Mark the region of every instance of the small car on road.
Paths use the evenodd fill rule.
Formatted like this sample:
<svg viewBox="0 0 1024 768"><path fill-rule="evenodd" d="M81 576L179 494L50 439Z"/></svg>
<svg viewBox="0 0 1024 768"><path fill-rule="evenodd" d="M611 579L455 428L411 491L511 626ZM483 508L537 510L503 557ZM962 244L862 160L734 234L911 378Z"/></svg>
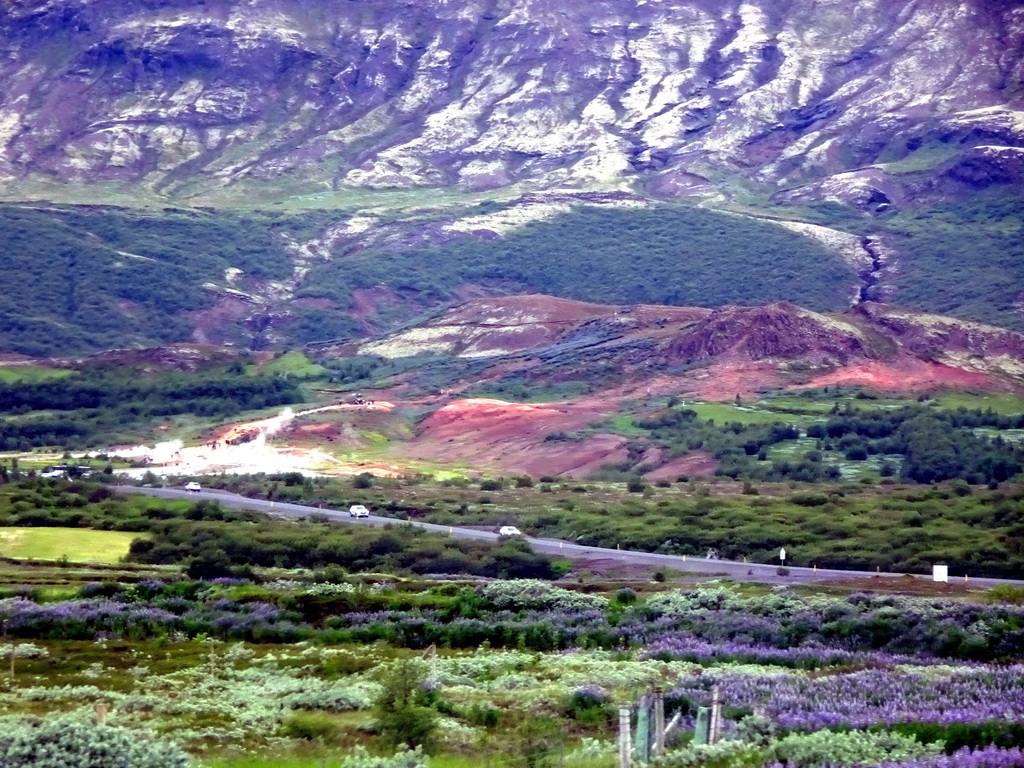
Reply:
<svg viewBox="0 0 1024 768"><path fill-rule="evenodd" d="M192 481L194 482L189 482L184 486L184 490L190 492L201 492L201 487L199 483Z"/></svg>
<svg viewBox="0 0 1024 768"><path fill-rule="evenodd" d="M350 517L357 518L368 518L370 514L368 508L361 504L355 504L350 507L349 511Z"/></svg>
<svg viewBox="0 0 1024 768"><path fill-rule="evenodd" d="M506 525L499 528L499 536L522 536L521 532L516 526Z"/></svg>

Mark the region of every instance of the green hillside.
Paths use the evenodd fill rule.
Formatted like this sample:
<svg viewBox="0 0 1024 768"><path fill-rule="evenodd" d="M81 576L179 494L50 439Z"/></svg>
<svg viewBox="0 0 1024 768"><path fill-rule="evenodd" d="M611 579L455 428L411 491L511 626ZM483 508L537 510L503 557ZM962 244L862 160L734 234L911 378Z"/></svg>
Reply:
<svg viewBox="0 0 1024 768"><path fill-rule="evenodd" d="M290 242L310 240L355 211L308 211L300 214L178 209L148 210L91 206L0 205L0 268L10 289L0 294L0 351L40 356L83 354L114 347L149 346L192 339L199 311L213 306L225 296L210 287L238 289L262 295L239 313L217 316L217 337L243 347L266 344L266 329L284 346L364 335L366 312L354 318L353 292L386 285L398 299L372 308L369 321L384 331L438 304L456 300L467 283L501 293L542 293L595 302L712 306L790 301L820 311L844 309L858 279L842 260L814 241L771 223L744 216L680 205L635 209L583 206L550 220L532 223L504 237L445 234L449 241L428 247L453 213L439 211L387 218L397 234L384 245L363 245L357 240L338 248L331 260L313 261L293 301L268 286L295 274ZM798 210L806 218L860 234L883 234L899 253L892 300L897 304L1024 330L1024 320L1014 309L1024 277L1024 201L991 194L871 220L832 205ZM489 202L463 212L470 215L498 211L501 204Z"/></svg>
<svg viewBox="0 0 1024 768"><path fill-rule="evenodd" d="M500 287L510 292L536 292L593 302L716 306L726 304L756 304L785 300L820 310L845 308L856 275L838 258L813 241L769 223L694 207L666 206L641 210L583 207L548 221L534 223L501 239L461 238L436 248L365 252L320 265L310 276L303 295L345 301L352 289L381 284L429 293L440 299L450 298L458 285L466 282Z"/></svg>
<svg viewBox="0 0 1024 768"><path fill-rule="evenodd" d="M214 298L202 285L207 282L223 285L227 268L240 269L248 277L263 281L289 276L291 267L283 238L274 230L282 224L273 216L175 211L148 212L107 208L49 208L0 205L0 270L9 289L0 293L0 351L33 355L74 354L116 347L188 341L195 326L187 314L213 303ZM316 215L289 218L288 229L304 233Z"/></svg>

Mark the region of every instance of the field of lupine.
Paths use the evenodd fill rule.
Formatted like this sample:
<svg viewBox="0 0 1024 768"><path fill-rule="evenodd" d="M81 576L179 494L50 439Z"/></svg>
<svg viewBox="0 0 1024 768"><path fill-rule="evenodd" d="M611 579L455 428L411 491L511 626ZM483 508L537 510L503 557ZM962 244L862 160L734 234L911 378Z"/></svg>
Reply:
<svg viewBox="0 0 1024 768"><path fill-rule="evenodd" d="M688 766L890 766L894 768L1005 768L1024 765L1024 597L1008 588L966 599L827 593L714 584L682 589L647 584L629 588L533 581L438 582L372 577L317 582L311 572L293 572L287 580L151 580L87 583L70 596L37 589L0 599L0 618L5 636L0 693L0 766L74 765L59 756L68 741L114 752L119 739L142 755L132 766L183 766L396 768L486 766L609 768L616 764L614 740L618 709L657 687L665 692L668 716L680 715L669 752L655 764L669 768ZM715 684L724 698L724 739L711 747L690 744L697 708L707 706ZM98 704L106 724L96 724Z"/></svg>

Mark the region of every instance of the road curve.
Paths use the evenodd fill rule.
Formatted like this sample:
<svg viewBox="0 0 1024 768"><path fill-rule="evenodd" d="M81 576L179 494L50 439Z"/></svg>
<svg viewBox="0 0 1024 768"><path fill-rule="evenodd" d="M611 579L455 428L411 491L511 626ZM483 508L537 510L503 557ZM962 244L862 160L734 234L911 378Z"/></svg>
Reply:
<svg viewBox="0 0 1024 768"><path fill-rule="evenodd" d="M780 577L777 565L697 558L581 545L562 540L525 537L535 551L571 559L594 558L618 561L626 564L651 566L696 574L721 575L735 580L780 583L829 581L877 577L899 578L908 574L786 566L789 574ZM226 507L249 509L285 518L300 518L318 515L337 523L378 526L393 525L411 525L429 531L464 539L495 541L500 537L494 532L376 516L358 519L350 517L347 511L250 498L224 491L208 490L190 492L182 489L123 486L117 488L118 492L139 494L160 498L216 501ZM985 587L1003 584L1024 585L1024 581L1015 580L950 576L950 581ZM913 574L917 579L928 579L927 575Z"/></svg>

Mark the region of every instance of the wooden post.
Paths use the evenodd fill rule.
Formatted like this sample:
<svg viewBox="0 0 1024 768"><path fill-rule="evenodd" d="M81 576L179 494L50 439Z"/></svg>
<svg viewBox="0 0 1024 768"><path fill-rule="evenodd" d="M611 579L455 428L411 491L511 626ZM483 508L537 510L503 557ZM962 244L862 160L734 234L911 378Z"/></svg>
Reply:
<svg viewBox="0 0 1024 768"><path fill-rule="evenodd" d="M655 735L653 749L653 757L659 757L664 754L666 735L666 730L664 704L664 692L659 687L654 694L654 725Z"/></svg>
<svg viewBox="0 0 1024 768"><path fill-rule="evenodd" d="M720 689L717 684L712 687L712 702L710 722L710 727L709 744L713 745L717 743L720 735L721 719L721 708Z"/></svg>
<svg viewBox="0 0 1024 768"><path fill-rule="evenodd" d="M619 768L631 768L631 736L630 707L624 706L619 708Z"/></svg>
<svg viewBox="0 0 1024 768"><path fill-rule="evenodd" d="M95 704L94 709L96 717L96 723L101 726L105 725L108 713L108 705L102 701L97 701Z"/></svg>

